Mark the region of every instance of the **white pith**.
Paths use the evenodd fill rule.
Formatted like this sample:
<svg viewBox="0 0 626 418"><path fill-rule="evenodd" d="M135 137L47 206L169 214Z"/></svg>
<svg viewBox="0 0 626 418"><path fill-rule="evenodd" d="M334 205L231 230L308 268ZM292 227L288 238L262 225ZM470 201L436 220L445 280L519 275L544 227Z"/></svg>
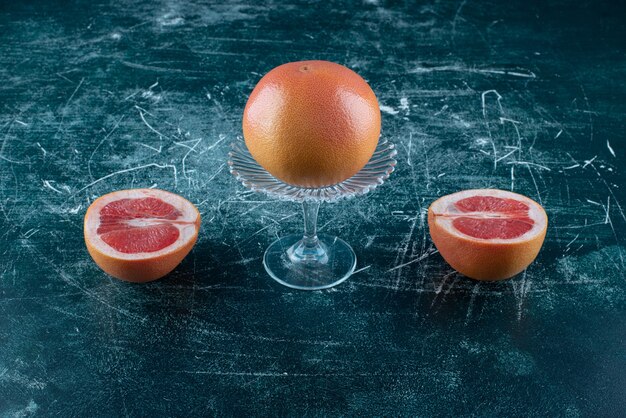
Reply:
<svg viewBox="0 0 626 418"><path fill-rule="evenodd" d="M94 202L85 221L85 232L91 244L101 252L116 258L137 260L157 257L161 255L173 252L187 244L196 234L196 225L198 213L191 203L176 194L154 189L138 189L134 190L125 190L106 195ZM123 253L105 243L97 232L100 222L99 214L102 208L113 201L129 198L145 198L152 197L160 199L172 205L179 210L182 214L179 218L173 221L167 221L160 219L137 219L129 220L128 224L132 226L147 226L168 223L178 228L180 234L178 239L172 244L158 251L141 253Z"/></svg>
<svg viewBox="0 0 626 418"><path fill-rule="evenodd" d="M476 189L472 190L466 190L445 196L434 202L431 207L436 223L450 233L457 236L472 240L497 243L514 243L526 241L540 234L545 230L547 223L547 217L542 207L537 203L531 199L519 194L502 190L486 189ZM486 218L506 218L506 216L500 216L494 213L476 212L462 212L455 205L457 201L467 198L476 196L489 196L516 200L524 203L529 206L528 217L534 221L534 225L529 231L518 237L510 239L484 239L473 237L462 232L455 228L452 224L453 220L458 217Z"/></svg>

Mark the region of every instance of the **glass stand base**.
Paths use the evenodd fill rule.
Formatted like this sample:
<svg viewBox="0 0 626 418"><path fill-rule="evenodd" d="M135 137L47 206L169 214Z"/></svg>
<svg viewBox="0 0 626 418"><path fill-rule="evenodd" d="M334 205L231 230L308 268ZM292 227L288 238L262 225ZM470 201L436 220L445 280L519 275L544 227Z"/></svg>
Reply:
<svg viewBox="0 0 626 418"><path fill-rule="evenodd" d="M318 235L320 244L313 253L302 249L302 235L290 235L279 239L272 243L265 252L263 263L266 270L273 279L282 284L289 287L302 290L317 290L329 288L339 284L346 280L354 271L356 264L356 256L350 245L337 237L325 235Z"/></svg>

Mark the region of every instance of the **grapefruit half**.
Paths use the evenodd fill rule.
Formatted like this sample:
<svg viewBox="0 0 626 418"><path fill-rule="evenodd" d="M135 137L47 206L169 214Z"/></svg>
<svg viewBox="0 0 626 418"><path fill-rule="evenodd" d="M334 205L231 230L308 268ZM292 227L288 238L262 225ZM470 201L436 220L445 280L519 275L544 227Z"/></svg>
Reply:
<svg viewBox="0 0 626 418"><path fill-rule="evenodd" d="M192 203L173 193L155 189L133 189L113 192L99 198L91 204L86 213L84 221L84 236L87 249L97 265L110 275L122 280L134 282L147 282L163 277L174 269L190 251L196 242L200 223L200 214Z"/></svg>
<svg viewBox="0 0 626 418"><path fill-rule="evenodd" d="M507 191L492 189L477 189L462 191L442 197L431 204L428 211L428 223L432 240L442 256L454 269L468 277L479 280L499 280L509 278L521 272L534 261L543 243L546 234L548 219L545 211L541 205L526 196Z"/></svg>

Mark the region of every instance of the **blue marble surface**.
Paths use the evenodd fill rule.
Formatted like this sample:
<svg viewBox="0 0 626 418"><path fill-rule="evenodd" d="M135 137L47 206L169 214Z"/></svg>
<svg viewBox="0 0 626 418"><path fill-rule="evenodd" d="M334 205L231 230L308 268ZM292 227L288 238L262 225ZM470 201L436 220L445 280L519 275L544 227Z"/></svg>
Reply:
<svg viewBox="0 0 626 418"><path fill-rule="evenodd" d="M408 2L254 2L128 1L8 2L0 3L0 351L0 416L198 416L213 415L310 416L626 416L626 193L626 51L625 8L617 2L567 1L538 2L481 0ZM302 59L325 59L341 63L360 73L377 93L383 114L383 137L397 144L399 166L387 183L366 197L321 207L320 230L351 242L358 256L357 273L338 288L308 293L283 288L268 277L261 264L262 252L275 238L302 229L299 206L249 192L233 179L226 164L229 144L241 134L241 114L249 93L262 75L279 64ZM487 187L515 190L543 203L550 220L545 246L534 264L513 280L482 284L454 273L433 247L425 221L427 206L438 197L461 189ZM146 286L124 283L106 276L91 260L83 244L82 219L92 200L112 190L152 186L181 194L196 204L204 217L198 245L173 274Z"/></svg>

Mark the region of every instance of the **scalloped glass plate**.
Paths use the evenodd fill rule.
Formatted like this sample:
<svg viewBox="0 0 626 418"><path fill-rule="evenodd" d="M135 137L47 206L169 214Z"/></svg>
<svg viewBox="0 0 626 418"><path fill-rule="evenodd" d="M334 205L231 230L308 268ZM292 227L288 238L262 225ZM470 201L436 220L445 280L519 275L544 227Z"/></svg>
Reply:
<svg viewBox="0 0 626 418"><path fill-rule="evenodd" d="M397 154L394 145L386 140L380 141L370 161L356 174L350 178L336 185L320 188L304 188L291 185L276 179L257 163L251 155L242 139L237 139L232 145L232 150L229 154L229 160L230 172L246 187L254 191L261 192L273 197L297 202L308 201L320 201L331 202L364 194L373 190L384 182L393 171L397 162L394 158Z"/></svg>

